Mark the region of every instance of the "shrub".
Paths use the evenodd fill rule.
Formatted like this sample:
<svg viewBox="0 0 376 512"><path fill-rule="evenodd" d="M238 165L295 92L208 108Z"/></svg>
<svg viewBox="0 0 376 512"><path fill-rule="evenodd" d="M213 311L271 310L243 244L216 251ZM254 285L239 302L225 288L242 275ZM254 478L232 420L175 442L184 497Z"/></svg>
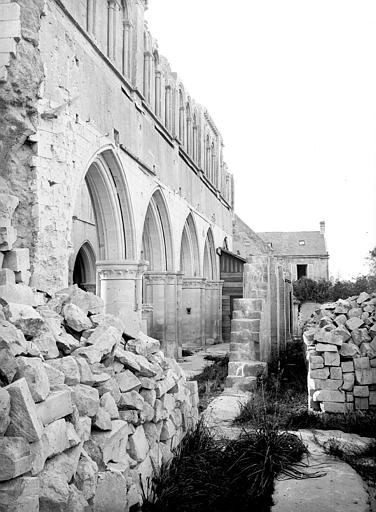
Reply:
<svg viewBox="0 0 376 512"><path fill-rule="evenodd" d="M321 303L332 301L336 301L340 298L345 299L349 297L358 295L362 292L366 292L371 293L376 291L376 276L372 275L366 276L359 276L354 280L343 280L345 281L338 280L334 283L324 280L320 280L316 281L306 277L303 277L298 280L293 282L293 288L295 297L301 302L305 302L309 301Z"/></svg>

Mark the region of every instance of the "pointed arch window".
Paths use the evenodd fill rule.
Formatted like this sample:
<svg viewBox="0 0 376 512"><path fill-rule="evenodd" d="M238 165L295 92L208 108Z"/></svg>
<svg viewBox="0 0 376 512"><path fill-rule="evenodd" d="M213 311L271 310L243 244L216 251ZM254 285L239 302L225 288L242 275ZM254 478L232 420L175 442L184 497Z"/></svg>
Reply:
<svg viewBox="0 0 376 512"><path fill-rule="evenodd" d="M151 102L151 87L152 65L152 55L150 49L150 43L148 34L145 31L144 38L144 49L145 47L144 56L144 96L146 100L150 105Z"/></svg>
<svg viewBox="0 0 376 512"><path fill-rule="evenodd" d="M210 164L211 170L211 180L213 184L216 184L216 158L214 142L212 142L211 147L211 160Z"/></svg>
<svg viewBox="0 0 376 512"><path fill-rule="evenodd" d="M107 55L111 60L115 60L116 50L116 22L118 5L116 0L108 0L107 7L108 15L107 19L108 23L107 28Z"/></svg>

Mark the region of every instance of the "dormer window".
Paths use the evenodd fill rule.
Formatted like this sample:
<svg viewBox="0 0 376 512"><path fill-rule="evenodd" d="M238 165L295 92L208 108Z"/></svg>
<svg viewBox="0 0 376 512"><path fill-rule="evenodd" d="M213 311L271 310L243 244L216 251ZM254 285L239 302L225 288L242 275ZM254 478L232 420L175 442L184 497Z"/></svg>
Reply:
<svg viewBox="0 0 376 512"><path fill-rule="evenodd" d="M271 249L273 248L273 246L272 242L267 242L267 246Z"/></svg>
<svg viewBox="0 0 376 512"><path fill-rule="evenodd" d="M300 246L304 246L305 244L305 240L299 240L299 242L298 242Z"/></svg>

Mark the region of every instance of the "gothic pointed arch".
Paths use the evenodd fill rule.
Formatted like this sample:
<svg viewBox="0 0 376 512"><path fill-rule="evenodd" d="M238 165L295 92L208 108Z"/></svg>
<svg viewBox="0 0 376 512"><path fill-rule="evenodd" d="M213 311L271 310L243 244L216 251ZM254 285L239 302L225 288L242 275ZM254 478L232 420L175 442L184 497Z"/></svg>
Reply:
<svg viewBox="0 0 376 512"><path fill-rule="evenodd" d="M94 214L94 221L96 228L98 251L97 260L114 260L135 259L135 246L133 214L128 187L124 171L119 159L111 148L106 148L94 156L90 162L84 177Z"/></svg>
<svg viewBox="0 0 376 512"><path fill-rule="evenodd" d="M142 240L142 259L148 261L148 271L167 271L173 269L173 247L171 225L168 209L164 198L159 188L153 194L150 200L145 217Z"/></svg>
<svg viewBox="0 0 376 512"><path fill-rule="evenodd" d="M211 228L209 228L207 234L205 242L204 250L203 269L203 276L209 280L217 280L217 262L215 249L214 240Z"/></svg>
<svg viewBox="0 0 376 512"><path fill-rule="evenodd" d="M77 284L82 289L94 293L96 292L96 257L94 249L90 241L86 240L81 246L74 259L73 276L73 284Z"/></svg>
<svg viewBox="0 0 376 512"><path fill-rule="evenodd" d="M195 277L200 275L200 263L198 243L197 231L192 214L190 212L185 222L182 234L180 254L180 270L184 273L185 277Z"/></svg>

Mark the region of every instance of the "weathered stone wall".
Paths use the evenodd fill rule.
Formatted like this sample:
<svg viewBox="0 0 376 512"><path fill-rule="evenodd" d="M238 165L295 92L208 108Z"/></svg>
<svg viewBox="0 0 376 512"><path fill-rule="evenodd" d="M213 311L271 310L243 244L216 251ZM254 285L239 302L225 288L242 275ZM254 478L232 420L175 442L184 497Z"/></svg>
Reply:
<svg viewBox="0 0 376 512"><path fill-rule="evenodd" d="M307 348L309 405L310 410L334 413L343 413L349 411L376 409L376 294L371 295L365 292L348 299L322 305L316 312L315 316L307 325L303 338Z"/></svg>

